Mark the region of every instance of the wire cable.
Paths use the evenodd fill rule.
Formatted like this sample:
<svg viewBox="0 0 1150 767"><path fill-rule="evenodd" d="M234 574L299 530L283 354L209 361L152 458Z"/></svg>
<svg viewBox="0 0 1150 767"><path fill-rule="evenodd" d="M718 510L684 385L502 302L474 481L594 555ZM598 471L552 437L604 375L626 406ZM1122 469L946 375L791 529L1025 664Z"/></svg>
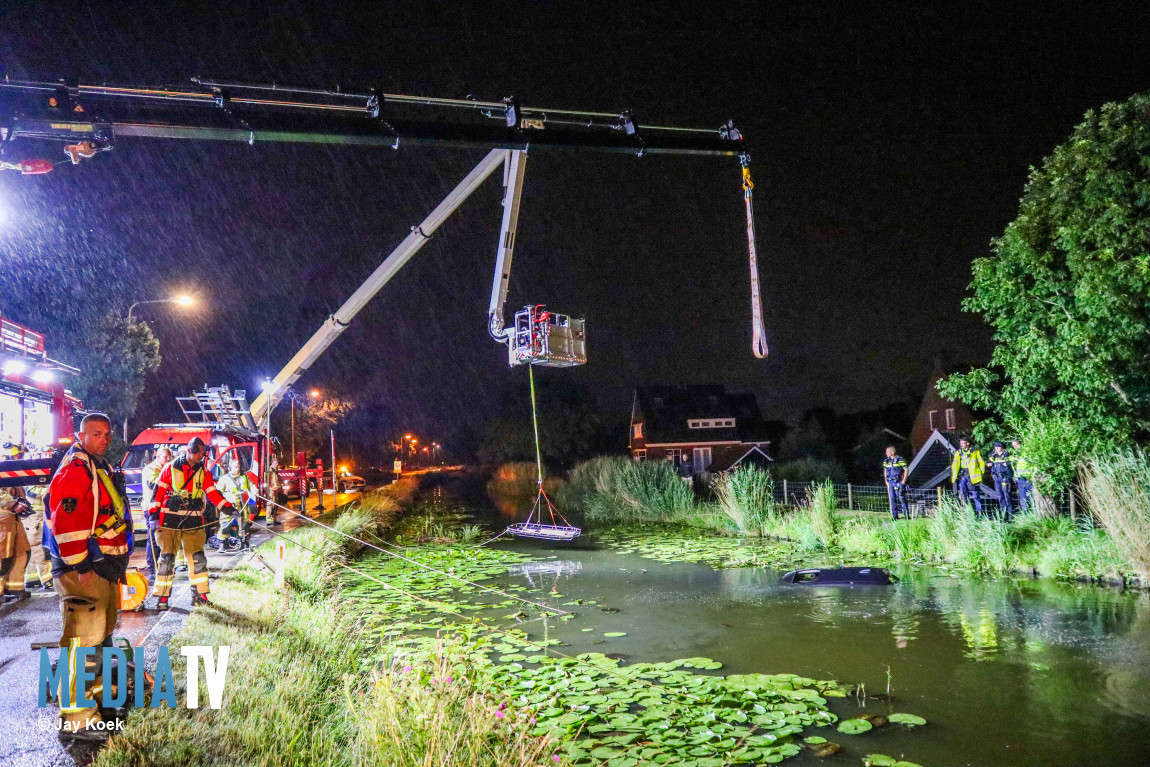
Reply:
<svg viewBox="0 0 1150 767"><path fill-rule="evenodd" d="M471 586L560 615L568 615L572 613L551 606L518 597L510 593L474 582L440 569L427 565L404 555L385 549L344 532L282 505L257 493L257 497L314 525L336 533L382 553ZM384 541L380 541L386 545L395 546Z"/></svg>

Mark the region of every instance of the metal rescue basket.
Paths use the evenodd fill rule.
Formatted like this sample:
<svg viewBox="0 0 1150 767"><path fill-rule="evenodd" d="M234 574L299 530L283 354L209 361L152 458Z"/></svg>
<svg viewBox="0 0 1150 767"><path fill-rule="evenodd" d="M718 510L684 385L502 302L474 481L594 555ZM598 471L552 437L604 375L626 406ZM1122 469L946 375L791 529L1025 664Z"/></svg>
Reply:
<svg viewBox="0 0 1150 767"><path fill-rule="evenodd" d="M571 367L587 363L585 320L547 311L544 305L529 305L515 314L514 327L508 337L509 364L513 366L524 364L530 364L548 367Z"/></svg>

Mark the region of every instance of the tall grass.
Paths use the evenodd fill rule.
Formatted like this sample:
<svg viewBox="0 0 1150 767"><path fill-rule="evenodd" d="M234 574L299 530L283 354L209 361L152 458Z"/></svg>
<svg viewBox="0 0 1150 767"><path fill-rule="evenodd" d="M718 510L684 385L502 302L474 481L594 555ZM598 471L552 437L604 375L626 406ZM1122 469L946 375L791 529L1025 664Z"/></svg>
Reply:
<svg viewBox="0 0 1150 767"><path fill-rule="evenodd" d="M741 466L716 479L712 485L719 510L727 516L738 530L749 535L766 535L777 529L782 513L774 500L774 483L769 473L753 466Z"/></svg>
<svg viewBox="0 0 1150 767"><path fill-rule="evenodd" d="M667 461L636 462L622 457L600 457L580 464L572 471L568 484L559 493L559 501L570 508L581 510L588 520L615 523L672 522L689 524L699 522L702 511L696 501L692 488L677 475L673 466Z"/></svg>
<svg viewBox="0 0 1150 767"><path fill-rule="evenodd" d="M1109 532L1122 556L1145 583L1150 582L1150 462L1141 450L1126 450L1087 459L1082 470L1082 490L1087 507L1091 513Z"/></svg>
<svg viewBox="0 0 1150 767"><path fill-rule="evenodd" d="M378 665L377 635L364 636L362 602L349 609L326 586L323 599L313 599L315 584L324 584L334 565L326 557L350 557L352 549L336 535L315 528L295 530L289 535L318 554L288 545L288 593L273 588L268 572L243 565L212 585L214 606L193 612L171 644L231 647L222 710L184 708L183 676L178 674L177 709L134 709L124 732L114 737L96 759L95 767L182 767L189 764L228 767L238 764L427 767L523 767L553 762L551 743L527 734L531 724L512 715L496 717L499 701L489 699L477 683L447 666L454 654L450 646L423 665ZM355 535L377 534L371 514L344 514L337 526Z"/></svg>
<svg viewBox="0 0 1150 767"><path fill-rule="evenodd" d="M805 493L806 497L792 513L781 518L780 525L783 536L795 542L801 551L829 550L836 547L840 530L843 524L843 519L837 512L837 500L832 483L828 480L821 483L812 483L807 486Z"/></svg>

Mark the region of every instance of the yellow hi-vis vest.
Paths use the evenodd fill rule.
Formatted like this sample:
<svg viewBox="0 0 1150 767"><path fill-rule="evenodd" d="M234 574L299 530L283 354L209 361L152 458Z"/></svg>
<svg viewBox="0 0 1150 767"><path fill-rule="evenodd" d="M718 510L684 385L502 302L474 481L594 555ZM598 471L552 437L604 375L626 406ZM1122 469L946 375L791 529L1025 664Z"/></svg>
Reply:
<svg viewBox="0 0 1150 767"><path fill-rule="evenodd" d="M952 484L958 480L960 469L964 469L968 472L970 479L973 484L981 483L985 466L983 459L979 450L973 448L965 451L959 450L955 452L952 459L951 474L951 480Z"/></svg>

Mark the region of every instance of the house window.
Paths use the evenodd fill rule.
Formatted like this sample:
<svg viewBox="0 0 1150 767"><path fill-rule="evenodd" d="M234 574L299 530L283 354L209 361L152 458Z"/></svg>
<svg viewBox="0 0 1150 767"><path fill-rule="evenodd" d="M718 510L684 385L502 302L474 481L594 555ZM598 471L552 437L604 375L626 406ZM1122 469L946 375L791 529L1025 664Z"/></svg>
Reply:
<svg viewBox="0 0 1150 767"><path fill-rule="evenodd" d="M697 447L693 449L692 466L694 471L698 473L705 472L709 467L712 461L712 451L710 447Z"/></svg>
<svg viewBox="0 0 1150 767"><path fill-rule="evenodd" d="M633 436L635 439L639 439L643 438L643 423L637 423L633 425Z"/></svg>
<svg viewBox="0 0 1150 767"><path fill-rule="evenodd" d="M734 427L735 423L735 419L716 419L712 420L694 419L688 420L688 428L692 429L711 428L723 428Z"/></svg>
<svg viewBox="0 0 1150 767"><path fill-rule="evenodd" d="M644 462L646 459L646 449L639 449L634 451L634 460L637 462Z"/></svg>
<svg viewBox="0 0 1150 767"><path fill-rule="evenodd" d="M940 427L939 418L939 411L935 410L931 410L929 413L929 426L931 430L935 430Z"/></svg>
<svg viewBox="0 0 1150 767"><path fill-rule="evenodd" d="M953 431L956 427L955 412L954 408L947 408L945 411L946 428Z"/></svg>
<svg viewBox="0 0 1150 767"><path fill-rule="evenodd" d="M665 459L677 465L682 460L682 450L679 448L669 448L666 453Z"/></svg>

